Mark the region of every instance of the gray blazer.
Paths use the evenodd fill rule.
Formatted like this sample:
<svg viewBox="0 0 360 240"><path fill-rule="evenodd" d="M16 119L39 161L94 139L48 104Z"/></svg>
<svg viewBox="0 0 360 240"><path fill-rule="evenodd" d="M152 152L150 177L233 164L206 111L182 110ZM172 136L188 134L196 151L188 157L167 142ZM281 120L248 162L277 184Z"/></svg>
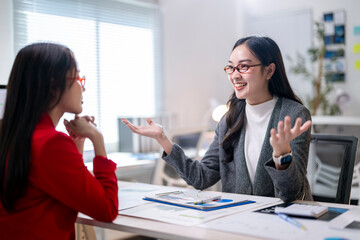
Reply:
<svg viewBox="0 0 360 240"><path fill-rule="evenodd" d="M205 189L213 185L221 179L222 187L222 191L227 192L274 197L278 197L287 202L293 201L299 199L312 200L309 184L306 176L307 172L308 154L311 133L310 129L295 139L290 142L293 158L288 168L284 170L277 170L272 159L272 154L273 150L269 141L271 128L277 129L278 122L288 115L291 119L293 126L297 117L301 117L304 122L311 119L311 115L306 107L292 100L285 98L279 98L271 115L266 134L260 154L259 159L254 178L254 184L251 183L246 162L244 153L245 131L245 125L242 129L239 138L235 143L234 154L234 160L228 164L221 161L226 155L221 145L224 136L228 129L224 117L219 123L216 129L214 139L202 160L200 162L187 157L179 145L174 144L170 155L163 154L163 158L169 165L173 166L178 174L190 185L197 189Z"/></svg>

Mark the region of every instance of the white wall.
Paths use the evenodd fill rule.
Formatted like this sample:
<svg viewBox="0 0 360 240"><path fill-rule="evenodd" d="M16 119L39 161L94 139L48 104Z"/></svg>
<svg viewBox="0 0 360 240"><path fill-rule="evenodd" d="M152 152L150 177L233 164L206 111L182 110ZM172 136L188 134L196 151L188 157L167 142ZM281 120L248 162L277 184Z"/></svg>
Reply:
<svg viewBox="0 0 360 240"><path fill-rule="evenodd" d="M306 102L307 96L313 96L313 87L310 81L302 76L295 75L290 71L288 70L292 63L287 59L290 57L296 59L298 53L306 53L313 43L313 33L312 28L313 24L312 17L312 12L310 9L294 10L288 10L283 13L262 14L262 15L248 18L250 20L246 26L245 33L251 35L259 35L271 37L278 45L282 54L285 67L287 70L287 75L290 83L296 95ZM308 67L310 70L312 66L310 62L310 58L308 58Z"/></svg>
<svg viewBox="0 0 360 240"><path fill-rule="evenodd" d="M215 98L222 103L226 102L231 93L232 89L223 68L227 63L232 48L237 38L236 30L237 26L236 19L236 12L234 8L235 0L161 0L163 27L163 60L164 68L163 72L164 86L164 103L165 111L177 113L179 124L181 128L200 126L208 108L210 107L209 100Z"/></svg>
<svg viewBox="0 0 360 240"><path fill-rule="evenodd" d="M0 0L0 84L7 84L12 64L14 59L13 46L13 39L12 6L12 0Z"/></svg>

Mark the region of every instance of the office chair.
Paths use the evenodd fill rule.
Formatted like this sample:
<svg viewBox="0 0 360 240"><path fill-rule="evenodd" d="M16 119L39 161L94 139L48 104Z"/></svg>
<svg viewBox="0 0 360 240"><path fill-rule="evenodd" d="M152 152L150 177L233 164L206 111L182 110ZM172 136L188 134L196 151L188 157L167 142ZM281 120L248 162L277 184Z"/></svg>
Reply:
<svg viewBox="0 0 360 240"><path fill-rule="evenodd" d="M358 138L353 136L318 134L312 134L309 153L309 165L315 166L315 170L313 176L310 176L311 178L310 182L312 194L315 201L331 202L338 203L349 204L356 156L357 150Z"/></svg>
<svg viewBox="0 0 360 240"><path fill-rule="evenodd" d="M351 204L355 204L360 205L360 161L357 161L357 162L354 168L354 174L352 182L351 200ZM357 200L357 204L356 202Z"/></svg>

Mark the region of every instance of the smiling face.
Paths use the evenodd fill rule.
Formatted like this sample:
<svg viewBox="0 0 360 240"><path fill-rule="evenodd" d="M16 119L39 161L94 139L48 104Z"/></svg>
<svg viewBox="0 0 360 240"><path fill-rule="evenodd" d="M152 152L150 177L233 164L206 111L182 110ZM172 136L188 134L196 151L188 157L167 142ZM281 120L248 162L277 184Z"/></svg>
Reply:
<svg viewBox="0 0 360 240"><path fill-rule="evenodd" d="M246 99L249 104L254 105L262 103L272 99L272 96L269 91L268 87L269 81L275 70L275 66L272 62L269 66L264 66L262 65L250 67L246 72L240 73L237 69L232 73L228 74L228 77L234 88L237 98L242 99ZM256 58L249 49L245 43L236 47L233 51L230 57L229 66L236 67L240 64L249 66L254 65L261 64L260 60Z"/></svg>

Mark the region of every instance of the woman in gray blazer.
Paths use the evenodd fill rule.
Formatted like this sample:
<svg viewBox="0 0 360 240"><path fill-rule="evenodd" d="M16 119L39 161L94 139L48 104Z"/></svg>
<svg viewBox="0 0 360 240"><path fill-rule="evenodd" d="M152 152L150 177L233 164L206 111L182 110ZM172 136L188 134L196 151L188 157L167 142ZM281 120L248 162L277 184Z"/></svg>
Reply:
<svg viewBox="0 0 360 240"><path fill-rule="evenodd" d="M167 163L174 167L178 174L190 185L198 189L206 189L221 180L222 191L226 192L258 195L263 196L278 197L287 202L299 199L312 200L309 184L306 175L310 137L311 116L308 110L294 93L287 78L280 49L274 41L267 37L257 37L253 36L240 39L235 44L227 64L224 69L234 90L227 104L229 109L216 128L214 140L201 161L192 160L186 156L180 146L171 142L164 132L162 127L148 119L149 126L135 126L125 119L122 120L132 131L138 134L156 139L164 149L163 158Z"/></svg>

